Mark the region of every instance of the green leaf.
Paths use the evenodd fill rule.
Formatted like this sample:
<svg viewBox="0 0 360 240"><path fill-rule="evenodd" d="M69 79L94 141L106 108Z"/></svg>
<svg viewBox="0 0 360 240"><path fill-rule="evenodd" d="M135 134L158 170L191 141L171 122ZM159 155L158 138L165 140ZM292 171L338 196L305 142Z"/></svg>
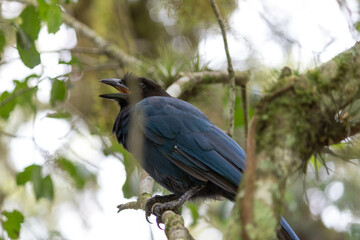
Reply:
<svg viewBox="0 0 360 240"><path fill-rule="evenodd" d="M16 105L16 101L7 101L5 104L4 100L8 99L11 95L12 94L7 91L4 91L0 96L0 117L4 119L8 119L10 115L10 114L14 109Z"/></svg>
<svg viewBox="0 0 360 240"><path fill-rule="evenodd" d="M18 173L16 177L16 181L17 185L23 185L28 182L31 181L35 180L36 182L36 179L41 178L41 166L37 165L33 164L35 165L31 165L25 168L23 172Z"/></svg>
<svg viewBox="0 0 360 240"><path fill-rule="evenodd" d="M61 169L67 172L74 182L77 189L84 189L86 183L94 180L96 176L89 171L82 165L76 164L69 160L64 158L61 158L56 161Z"/></svg>
<svg viewBox="0 0 360 240"><path fill-rule="evenodd" d="M52 3L49 7L47 14L47 22L48 32L51 33L55 33L59 30L62 23L62 13L60 8L56 3Z"/></svg>
<svg viewBox="0 0 360 240"><path fill-rule="evenodd" d="M16 35L17 41L17 48L21 59L25 66L30 67L28 68L33 68L41 63L40 56L40 55L35 46L35 44L33 40L20 28L17 33Z"/></svg>
<svg viewBox="0 0 360 240"><path fill-rule="evenodd" d="M47 21L47 17L49 8L50 7L48 3L44 0L37 0L38 6L38 10L40 18L45 22Z"/></svg>
<svg viewBox="0 0 360 240"><path fill-rule="evenodd" d="M1 53L6 43L6 40L4 32L0 29L0 51Z"/></svg>
<svg viewBox="0 0 360 240"><path fill-rule="evenodd" d="M44 178L43 178L41 173L42 169L42 167L34 164L25 168L23 172L18 173L16 177L16 181L17 185L23 185L27 183L28 182L32 182L35 195L36 199L45 198L52 200L54 195L53 183L51 178L49 175Z"/></svg>
<svg viewBox="0 0 360 240"><path fill-rule="evenodd" d="M355 28L359 33L360 31L360 22L359 20L356 24L355 22Z"/></svg>
<svg viewBox="0 0 360 240"><path fill-rule="evenodd" d="M36 197L37 199L41 198L41 197L49 199L50 201L53 200L54 195L54 191L53 182L50 176L51 175L49 175L42 179L41 184L41 188L39 192L37 194L35 191Z"/></svg>
<svg viewBox="0 0 360 240"><path fill-rule="evenodd" d="M66 89L65 82L57 79L53 79L52 87L51 90L50 105L54 107L57 101L58 102L62 102L65 100L66 96Z"/></svg>
<svg viewBox="0 0 360 240"><path fill-rule="evenodd" d="M28 5L22 12L20 16L22 20L20 27L33 41L37 39L38 38L38 34L40 30L40 19L38 14L34 6L32 5Z"/></svg>
<svg viewBox="0 0 360 240"><path fill-rule="evenodd" d="M130 198L138 195L140 177L137 165L138 162L134 159L133 155L128 152L120 145L116 143L115 144L120 146L121 150L122 151L120 151L123 156L123 162L126 172L126 180L122 188L123 192L125 198Z"/></svg>
<svg viewBox="0 0 360 240"><path fill-rule="evenodd" d="M2 227L7 233L10 239L15 239L19 238L21 225L24 221L24 217L20 211L15 210L11 212L5 211L2 212L2 213L6 218L6 220L1 222L2 223Z"/></svg>
<svg viewBox="0 0 360 240"><path fill-rule="evenodd" d="M190 226L192 227L196 225L198 221L200 216L199 213L198 205L189 202L189 203L186 204L186 205L189 209L191 213L192 218L193 220Z"/></svg>
<svg viewBox="0 0 360 240"><path fill-rule="evenodd" d="M77 58L73 56L72 55L72 59L68 62L62 61L60 59L59 64L75 65L77 65L81 71L83 68L81 61Z"/></svg>

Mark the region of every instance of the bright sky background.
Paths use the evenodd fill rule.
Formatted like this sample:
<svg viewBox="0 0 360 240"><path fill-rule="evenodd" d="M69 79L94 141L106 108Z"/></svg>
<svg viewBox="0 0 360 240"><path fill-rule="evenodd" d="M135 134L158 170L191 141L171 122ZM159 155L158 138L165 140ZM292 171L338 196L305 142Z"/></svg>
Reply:
<svg viewBox="0 0 360 240"><path fill-rule="evenodd" d="M65 204L54 210L58 217L58 227L67 239L150 239L151 227L155 240L166 239L163 232L157 229L156 224L150 225L145 221L144 212L131 210L125 211L120 214L116 214L116 206L127 201L122 195L121 188L125 180L124 166L116 159L110 156L104 156L101 151L101 141L96 137L92 137L85 124L80 123L82 134L73 133L66 135L70 130L70 124L63 120L45 118L46 112L39 112L34 123L24 123L16 133L14 125L10 122L7 131L26 137L10 139L10 156L16 170L20 171L32 163L44 164L43 155L36 148L31 138L32 135L38 145L52 154L56 149L70 146L81 158L86 159L98 167L99 190L96 195L97 205L88 203L79 209L73 205ZM256 57L269 66L279 68L288 63L282 50L275 41L270 39L270 33L259 13L267 14L266 10L262 6L271 6L272 14L278 16L276 20L288 26L289 34L293 39L297 39L301 46L294 49L291 62L302 70L328 60L337 54L354 45L355 41L349 29L348 22L335 0L266 0L264 5L260 4L260 0L240 1L239 7L229 19L229 23L232 28L229 37L229 45L235 68L237 62L243 62L250 53L249 46L242 36L253 44L252 48L256 50ZM8 63L0 66L0 92L13 89L12 79L21 79L33 72L46 76L53 77L71 70L68 66L57 64L60 57L69 60L71 56L69 52L57 53L48 53L56 50L75 47L77 42L75 32L63 25L58 33L49 35L45 27L41 31L37 44L41 52L49 52L41 54L41 58L44 68L39 66L31 70L25 67L19 59L16 49L8 48L3 56ZM210 61L210 67L226 69L226 62L223 46L223 41L220 35L213 35L214 30L202 33L202 39L199 46L199 52L204 61ZM314 215L321 204L323 210L321 216L325 225L340 230L345 230L346 224L352 220L351 213L341 212L333 205L328 205L324 202L313 202L310 208ZM197 239L211 240L220 239L222 235L218 230L211 228L201 232L206 225L204 220L199 229ZM21 12L21 4L3 2L1 11L4 17L13 18ZM39 84L38 96L41 101L49 102L50 83L47 79ZM327 190L330 197L336 200L341 196L344 190L342 183L336 181ZM34 229L27 229L32 220L30 218L24 228L21 239L38 239L31 233ZM317 53L321 52L332 37L332 43L319 56L320 62L315 61ZM310 189L309 196L315 196L319 193ZM77 210L86 216L86 221L81 219ZM190 214L184 211L185 223ZM356 20L358 16L355 11L352 16ZM350 0L348 4L356 4L355 0ZM92 197L89 193L84 193L84 197ZM13 205L9 202L5 202L5 207ZM37 229L40 236L42 231Z"/></svg>

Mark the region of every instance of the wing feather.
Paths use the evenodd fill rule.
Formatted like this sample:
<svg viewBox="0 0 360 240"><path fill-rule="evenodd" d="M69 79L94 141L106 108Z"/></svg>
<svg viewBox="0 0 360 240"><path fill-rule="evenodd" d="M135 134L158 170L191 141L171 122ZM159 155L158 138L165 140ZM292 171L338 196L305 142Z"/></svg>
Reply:
<svg viewBox="0 0 360 240"><path fill-rule="evenodd" d="M146 138L154 143L154 147L157 147L162 154L170 161L185 172L202 181L210 181L229 192L236 193L245 165L245 156L244 152L239 145L221 130L211 123L203 113L190 104L178 99L167 97L148 97L135 105L135 118L143 131Z"/></svg>

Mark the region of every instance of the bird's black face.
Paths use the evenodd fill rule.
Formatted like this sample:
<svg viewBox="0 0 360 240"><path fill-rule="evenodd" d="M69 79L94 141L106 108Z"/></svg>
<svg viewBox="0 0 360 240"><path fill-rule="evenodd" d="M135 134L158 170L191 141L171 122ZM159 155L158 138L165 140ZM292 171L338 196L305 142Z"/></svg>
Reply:
<svg viewBox="0 0 360 240"><path fill-rule="evenodd" d="M162 87L155 82L151 80L141 77L137 77L133 75L126 75L121 79L104 79L99 82L101 82L111 86L115 88L123 94L135 96L138 100L138 101L151 96L170 96ZM114 99L117 95L112 94L111 97L105 94L100 97L110 98Z"/></svg>

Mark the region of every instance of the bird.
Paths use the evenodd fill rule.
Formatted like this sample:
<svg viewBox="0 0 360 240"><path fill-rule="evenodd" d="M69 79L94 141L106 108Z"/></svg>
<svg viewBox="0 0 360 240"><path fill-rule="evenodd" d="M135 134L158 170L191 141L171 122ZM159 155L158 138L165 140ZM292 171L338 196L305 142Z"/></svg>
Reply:
<svg viewBox="0 0 360 240"><path fill-rule="evenodd" d="M144 170L158 183L172 193L168 195L157 195L148 200L145 207L146 221L151 214L155 214L158 227L161 222L162 213L169 209L179 214L179 207L189 200L210 198L215 199L225 198L231 201L235 201L236 194L244 173L246 156L242 148L229 136L209 120L205 114L188 102L172 97L156 82L144 77L139 77L134 74L125 74L121 79L110 78L99 81L113 87L120 92L98 95L102 98L109 99L117 102L121 108L117 116L112 130L120 144L138 160ZM280 222L281 227L277 233L278 239L298 240L298 237L282 216Z"/></svg>

